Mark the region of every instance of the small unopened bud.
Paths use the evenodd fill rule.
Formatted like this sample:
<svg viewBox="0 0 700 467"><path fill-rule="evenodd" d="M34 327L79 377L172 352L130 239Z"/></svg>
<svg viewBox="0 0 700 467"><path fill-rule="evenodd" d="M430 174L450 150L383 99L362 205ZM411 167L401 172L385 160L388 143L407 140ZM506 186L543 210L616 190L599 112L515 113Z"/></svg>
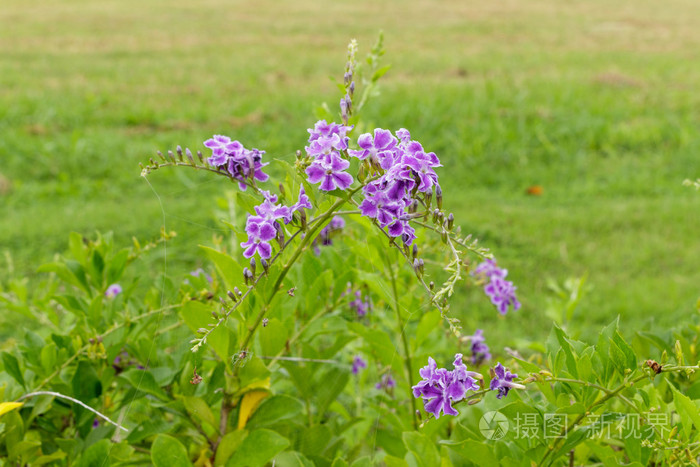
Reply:
<svg viewBox="0 0 700 467"><path fill-rule="evenodd" d="M252 257L250 261L250 269L253 275L255 274L256 268L256 262L254 257Z"/></svg>
<svg viewBox="0 0 700 467"><path fill-rule="evenodd" d="M269 266L266 260L265 259L261 259L260 261L262 266L265 273L266 274L267 274L269 270Z"/></svg>
<svg viewBox="0 0 700 467"><path fill-rule="evenodd" d="M300 212L300 219L301 227L302 231L306 231L307 225L307 221L306 214L304 209L301 209Z"/></svg>
<svg viewBox="0 0 700 467"><path fill-rule="evenodd" d="M441 239L443 243L447 243L448 237L447 232L446 230L442 230L441 233Z"/></svg>
<svg viewBox="0 0 700 467"><path fill-rule="evenodd" d="M419 264L419 270L422 275L424 272L424 263L423 259L420 259L418 260Z"/></svg>
<svg viewBox="0 0 700 467"><path fill-rule="evenodd" d="M281 248L282 246L283 248L285 241L285 237L284 230L281 228L280 227L277 231L276 239Z"/></svg>
<svg viewBox="0 0 700 467"><path fill-rule="evenodd" d="M352 73L350 73L349 71L344 74L344 85L347 86L352 80Z"/></svg>
<svg viewBox="0 0 700 467"><path fill-rule="evenodd" d="M219 318L218 314L214 311L212 311L211 314L214 319L218 319Z"/></svg>
<svg viewBox="0 0 700 467"><path fill-rule="evenodd" d="M94 345L96 342L94 338L91 338L88 340L90 344Z"/></svg>
<svg viewBox="0 0 700 467"><path fill-rule="evenodd" d="M232 291L228 291L227 294L230 299L235 302L237 301L237 297L236 296Z"/></svg>
<svg viewBox="0 0 700 467"><path fill-rule="evenodd" d="M196 331L198 332L196 333L203 334L207 332L207 329L205 328L200 328Z"/></svg>
<svg viewBox="0 0 700 467"><path fill-rule="evenodd" d="M442 195L442 190L440 186L438 184L435 191L437 204L438 209L442 209L442 202L443 198Z"/></svg>
<svg viewBox="0 0 700 467"><path fill-rule="evenodd" d="M159 165L153 158L149 158L149 162L152 163L150 164L156 168L160 167L159 166Z"/></svg>
<svg viewBox="0 0 700 467"><path fill-rule="evenodd" d="M347 103L344 97L340 99L341 119L342 117L343 122L347 124L348 118L348 108Z"/></svg>
<svg viewBox="0 0 700 467"><path fill-rule="evenodd" d="M284 198L285 198L286 195L284 186L281 182L279 185L279 189L281 197Z"/></svg>
<svg viewBox="0 0 700 467"><path fill-rule="evenodd" d="M418 248L416 244L414 244L412 250L412 259L416 260L415 259L418 253Z"/></svg>
<svg viewBox="0 0 700 467"><path fill-rule="evenodd" d="M190 164L194 165L194 159L192 153L189 148L186 148L185 150L185 154Z"/></svg>
<svg viewBox="0 0 700 467"><path fill-rule="evenodd" d="M250 275L251 275L249 270L246 266L243 270L243 274L245 283L247 285L249 285Z"/></svg>
<svg viewBox="0 0 700 467"><path fill-rule="evenodd" d="M424 198L425 204L427 209L429 209L432 201L432 191L430 191L424 194Z"/></svg>
<svg viewBox="0 0 700 467"><path fill-rule="evenodd" d="M356 82L352 81L348 89L350 95L352 96L354 93L355 87L355 83Z"/></svg>
<svg viewBox="0 0 700 467"><path fill-rule="evenodd" d="M454 215L451 213L450 213L447 218L447 228L448 230L452 230L454 226Z"/></svg>
<svg viewBox="0 0 700 467"><path fill-rule="evenodd" d="M177 145L176 150L176 151L178 155L179 160L182 161L183 159L183 151L180 145Z"/></svg>
<svg viewBox="0 0 700 467"><path fill-rule="evenodd" d="M166 159L162 152L161 151L157 151L156 153L159 158L164 161L166 161Z"/></svg>
<svg viewBox="0 0 700 467"><path fill-rule="evenodd" d="M350 115L352 112L352 100L348 94L346 94L345 99L348 112Z"/></svg>
<svg viewBox="0 0 700 467"><path fill-rule="evenodd" d="M198 160L199 158L200 162L204 162L204 158L202 153L199 149L197 152Z"/></svg>
<svg viewBox="0 0 700 467"><path fill-rule="evenodd" d="M296 159L301 159L302 157L302 152L301 150L297 150L295 154L296 155Z"/></svg>
<svg viewBox="0 0 700 467"><path fill-rule="evenodd" d="M262 323L263 327L267 327L268 323L268 318L263 318Z"/></svg>
<svg viewBox="0 0 700 467"><path fill-rule="evenodd" d="M437 219L438 223L442 225L444 221L444 213L440 211L438 214Z"/></svg>
<svg viewBox="0 0 700 467"><path fill-rule="evenodd" d="M433 212L433 223L437 223L438 219L438 217L440 213L439 209L436 208Z"/></svg>
<svg viewBox="0 0 700 467"><path fill-rule="evenodd" d="M239 297L243 296L242 295L242 292L236 287L234 287L234 293Z"/></svg>
<svg viewBox="0 0 700 467"><path fill-rule="evenodd" d="M480 398L476 398L468 401L468 405L474 405L480 402L481 402L482 399Z"/></svg>
<svg viewBox="0 0 700 467"><path fill-rule="evenodd" d="M416 414L416 418L417 416L418 421L421 421L422 417L420 410L416 410L415 412Z"/></svg>
<svg viewBox="0 0 700 467"><path fill-rule="evenodd" d="M420 260L418 259L414 259L413 262L413 267L416 272L416 273L420 275Z"/></svg>
<svg viewBox="0 0 700 467"><path fill-rule="evenodd" d="M170 149L167 153L168 159L173 162L176 162L175 156L171 150Z"/></svg>
<svg viewBox="0 0 700 467"><path fill-rule="evenodd" d="M435 284L432 280L429 284L429 288L432 292L434 290Z"/></svg>

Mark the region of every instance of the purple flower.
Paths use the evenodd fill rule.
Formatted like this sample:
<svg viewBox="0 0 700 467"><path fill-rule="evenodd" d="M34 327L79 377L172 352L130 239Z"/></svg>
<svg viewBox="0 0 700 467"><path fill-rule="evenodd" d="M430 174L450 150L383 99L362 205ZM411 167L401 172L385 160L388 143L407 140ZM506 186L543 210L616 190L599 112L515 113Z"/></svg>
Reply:
<svg viewBox="0 0 700 467"><path fill-rule="evenodd" d="M376 219L382 229L392 223L403 213L405 207L405 203L400 202L390 199L385 191L381 188L380 184L375 182L367 185L363 188L365 198L360 205L359 208L363 216Z"/></svg>
<svg viewBox="0 0 700 467"><path fill-rule="evenodd" d="M262 162L262 156L265 152L256 149L248 150L239 141L232 141L228 136L216 135L214 137L204 142L204 145L212 150L212 156L206 160L208 164L220 170L227 171L231 177L239 181L239 187L244 191L247 186L246 180L253 179L260 181L266 181L269 177L261 169L268 164Z"/></svg>
<svg viewBox="0 0 700 467"><path fill-rule="evenodd" d="M469 336L471 343L471 351L472 355L471 358L472 365L480 365L483 361L488 360L492 357L491 356L488 345L485 343L485 339L483 335L483 331L481 329L477 329L474 335Z"/></svg>
<svg viewBox="0 0 700 467"><path fill-rule="evenodd" d="M510 305L512 305L515 312L522 306L515 296L515 288L512 282L495 276L490 279L492 280L484 288L485 293L490 297L491 301L497 308L500 313L504 315L506 314Z"/></svg>
<svg viewBox="0 0 700 467"><path fill-rule="evenodd" d="M376 389L380 390L383 388L388 389L386 390L392 389L396 387L396 382L393 378L389 373L383 375L381 379L375 386Z"/></svg>
<svg viewBox="0 0 700 467"><path fill-rule="evenodd" d="M472 273L473 276L481 277L490 279L494 277L503 278L507 276L508 271L505 269L499 268L494 260L490 259L486 259L486 260L479 264Z"/></svg>
<svg viewBox="0 0 700 467"><path fill-rule="evenodd" d="M332 244L332 240L331 238L333 233L340 230L345 227L345 220L340 216L334 216L331 220L327 226L326 226L320 231L318 236L313 242L314 251L316 255L320 255L321 252L318 246L318 243L320 239L321 245L328 246Z"/></svg>
<svg viewBox="0 0 700 467"><path fill-rule="evenodd" d="M100 425L99 419L95 418L92 424L92 428L94 429L99 427Z"/></svg>
<svg viewBox="0 0 700 467"><path fill-rule="evenodd" d="M286 222L291 219L292 212L290 208L286 206L274 204L274 202L269 199L265 199L260 205L254 207L257 216L251 216L248 220L253 219L253 222L266 222L273 223L279 219L283 219Z"/></svg>
<svg viewBox="0 0 700 467"><path fill-rule="evenodd" d="M308 209L312 209L312 206L309 197L306 195L305 190L303 185L301 185L300 188L298 200L291 208L291 212L297 212L304 208Z"/></svg>
<svg viewBox="0 0 700 467"><path fill-rule="evenodd" d="M343 190L349 187L353 182L353 176L343 171L350 166L350 162L342 158L334 152L326 156L317 158L306 170L308 177L308 182L314 184L321 182L320 189L326 191L331 191L337 188Z"/></svg>
<svg viewBox="0 0 700 467"><path fill-rule="evenodd" d="M350 308L356 312L358 317L364 317L370 311L371 307L371 303L367 295L363 301L361 291L355 291L355 299L350 302L349 303Z"/></svg>
<svg viewBox="0 0 700 467"><path fill-rule="evenodd" d="M106 289L105 293L105 297L109 298L113 298L120 294L123 290L121 286L120 285L115 283L116 284L112 284Z"/></svg>
<svg viewBox="0 0 700 467"><path fill-rule="evenodd" d="M358 139L358 146L362 149L358 150L349 150L348 154L361 160L368 158L373 165L381 167L386 170L392 166L395 158L394 151L398 142L396 138L387 130L376 128L373 136L369 133L361 135Z"/></svg>
<svg viewBox="0 0 700 467"><path fill-rule="evenodd" d="M355 355L353 359L352 368L352 373L356 375L358 374L360 370L366 368L367 364L359 355Z"/></svg>
<svg viewBox="0 0 700 467"><path fill-rule="evenodd" d="M458 415L457 411L452 407L452 403L462 400L468 390L476 391L478 387L473 377L474 373L467 371L467 367L462 363L462 354L456 354L453 363L454 368L451 372L443 368L438 368L434 359L429 357L427 366L422 368L419 373L424 380L412 387L414 397L423 397L425 410L439 419L441 413L449 415Z"/></svg>
<svg viewBox="0 0 700 467"><path fill-rule="evenodd" d="M204 276L209 283L213 283L213 278L201 268L199 268L189 273L191 276L195 277L199 277Z"/></svg>
<svg viewBox="0 0 700 467"><path fill-rule="evenodd" d="M517 377L517 374L513 374L503 367L502 363L498 363L494 369L494 375L490 383L490 389L499 391L497 397L499 399L507 395L511 388L523 388L525 387L517 383L512 383L513 379Z"/></svg>
<svg viewBox="0 0 700 467"><path fill-rule="evenodd" d="M257 252L261 258L266 259L270 258L272 250L268 242L276 237L276 231L274 225L266 221L260 222L256 221L253 215L247 220L246 231L249 236L248 240L239 245L245 249L243 254L245 258L250 258Z"/></svg>
<svg viewBox="0 0 700 467"><path fill-rule="evenodd" d="M334 123L328 123L324 120L320 120L315 124L314 129L307 130L310 135L308 142L311 143L310 146L305 148L307 152L310 156L315 157L318 155L315 148L324 146L327 144L323 140L332 140L333 142L332 146L338 150L344 150L348 148L347 143L349 139L346 137L346 133L352 129L352 126L346 126ZM322 142L319 145L312 148L314 142L320 141Z"/></svg>

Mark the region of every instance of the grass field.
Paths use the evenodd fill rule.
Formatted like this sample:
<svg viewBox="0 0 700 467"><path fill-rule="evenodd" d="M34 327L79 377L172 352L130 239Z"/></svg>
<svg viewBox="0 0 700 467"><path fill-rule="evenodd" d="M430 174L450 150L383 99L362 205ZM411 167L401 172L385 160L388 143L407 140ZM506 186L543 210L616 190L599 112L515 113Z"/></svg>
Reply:
<svg viewBox="0 0 700 467"><path fill-rule="evenodd" d="M180 234L168 247L169 274L182 274L203 262L195 245L211 243L212 235L224 233L216 200L229 189L217 179L189 171L157 171L144 181L137 166L157 151L181 144L197 150L211 134L225 133L276 158L290 158L304 145L315 107L326 100L335 105L337 95L329 75L341 80L346 44L354 36L365 54L381 29L385 31L386 61L394 66L382 81L381 96L368 107L364 123L394 129L404 127L442 158L445 201L463 227L491 247L517 284L525 308L503 320L482 299L477 303L466 294L460 301L465 325L482 327L504 344L512 345L512 326L518 326L529 339L541 339L548 330L546 281L587 275L591 289L573 318L575 329L590 336L619 313L628 332L653 323L670 326L683 314L693 313L700 290L700 194L681 185L682 179L700 176L700 27L700 3L689 0L623 2L615 7L606 1L560 2L555 0L331 2L132 0L36 2L5 0L0 11L0 251L7 252L0 278L34 274L35 268L66 248L68 232L113 231L119 244L155 237L163 223ZM542 185L542 196L526 195L531 185ZM162 257L155 253L145 267L161 265Z"/></svg>

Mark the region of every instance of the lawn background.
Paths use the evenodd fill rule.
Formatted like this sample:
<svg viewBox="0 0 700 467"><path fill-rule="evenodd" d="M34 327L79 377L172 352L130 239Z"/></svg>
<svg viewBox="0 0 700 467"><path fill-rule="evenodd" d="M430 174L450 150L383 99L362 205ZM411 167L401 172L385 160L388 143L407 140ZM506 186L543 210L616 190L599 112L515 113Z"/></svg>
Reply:
<svg viewBox="0 0 700 467"><path fill-rule="evenodd" d="M478 325L501 346L517 343L513 329L527 339L542 340L549 328L547 281L588 275L589 291L569 324L574 333L592 337L602 325L620 314L626 334L652 325L671 326L682 316L693 312L700 292L700 194L681 185L683 179L700 177L700 3L690 0L618 2L592 1L359 1L353 2L271 1L107 1L65 0L58 2L4 0L0 13L0 222L0 282L24 275L37 282L36 268L66 248L68 232L113 231L118 245L156 237L163 223L180 234L168 245L168 275L180 277L204 262L195 245L212 243L212 236L225 234L221 201L229 187L216 178L184 169L158 171L143 180L137 163L178 144L197 150L213 134L227 134L249 147L265 149L270 157L292 160L315 120L314 108L326 100L332 107L339 98L330 77L341 79L348 39L357 37L363 57L383 29L390 72L382 79L381 96L370 104L364 117L367 126L410 129L414 137L439 155L445 167L440 171L447 209L454 212L459 224L490 246L517 285L524 309L504 319L482 298L462 290L455 307L468 332ZM163 268L162 249L139 266L146 277ZM533 184L544 188L541 197L526 194Z"/></svg>

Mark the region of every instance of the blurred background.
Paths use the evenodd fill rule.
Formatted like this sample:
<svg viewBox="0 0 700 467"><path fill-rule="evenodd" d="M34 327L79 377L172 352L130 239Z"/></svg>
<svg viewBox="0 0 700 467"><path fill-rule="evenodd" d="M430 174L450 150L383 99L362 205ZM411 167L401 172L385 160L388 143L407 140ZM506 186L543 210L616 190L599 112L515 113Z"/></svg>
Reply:
<svg viewBox="0 0 700 467"><path fill-rule="evenodd" d="M482 296L463 290L455 310L469 331L480 326L503 343L512 342L514 325L529 339L542 339L569 296L565 280L586 277L585 296L569 318L584 337L619 314L626 330L673 324L680 315L695 312L700 289L700 195L681 181L700 176L700 3L688 0L618 2L541 0L515 1L413 0L334 2L297 1L69 0L46 2L3 0L0 13L0 282L24 276L36 281L36 268L67 248L68 232L113 231L118 246L157 237L163 223L179 235L168 244L168 272L176 277L205 264L196 244L212 245L214 235L226 235L226 191L232 188L220 178L185 170L160 170L142 179L138 163L179 144L197 151L211 134L224 134L267 152L269 158L293 160L295 150L303 148L315 118L314 109L326 101L335 109L339 96L331 78L342 81L348 40L357 38L363 58L383 29L389 71L380 82L381 94L366 107L363 119L367 127L404 128L441 158L445 204L461 226L491 248L516 285L524 308L503 320ZM162 268L162 249L136 268ZM562 299L552 290L559 283Z"/></svg>

